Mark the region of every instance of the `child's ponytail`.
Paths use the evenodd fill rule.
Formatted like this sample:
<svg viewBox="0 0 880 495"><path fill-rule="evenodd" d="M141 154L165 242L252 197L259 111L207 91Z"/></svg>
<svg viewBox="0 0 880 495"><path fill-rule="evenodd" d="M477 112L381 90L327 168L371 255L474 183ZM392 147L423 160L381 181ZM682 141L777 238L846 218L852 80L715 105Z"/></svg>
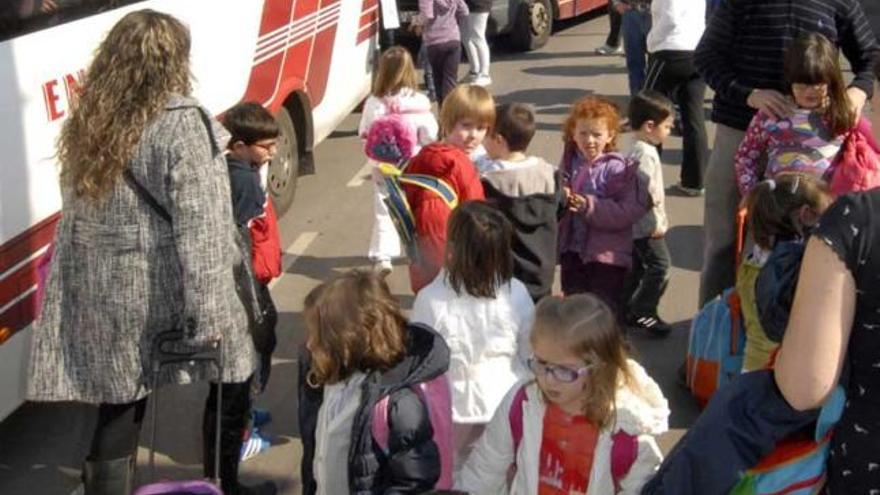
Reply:
<svg viewBox="0 0 880 495"><path fill-rule="evenodd" d="M801 173L786 172L779 174L773 179L764 180L755 187L745 199L744 205L748 212L749 230L758 246L766 250L772 250L777 240L801 238L805 235L805 227L800 218L800 211L805 206L818 213L822 211L830 201L830 195L827 186L824 182L810 175Z"/></svg>

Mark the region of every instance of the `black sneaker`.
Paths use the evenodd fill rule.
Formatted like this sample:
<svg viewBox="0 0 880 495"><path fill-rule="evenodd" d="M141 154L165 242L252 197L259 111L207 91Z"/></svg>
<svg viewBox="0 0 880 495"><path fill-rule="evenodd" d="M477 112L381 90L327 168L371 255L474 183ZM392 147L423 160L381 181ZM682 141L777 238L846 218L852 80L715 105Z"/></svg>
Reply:
<svg viewBox="0 0 880 495"><path fill-rule="evenodd" d="M654 314L655 315L642 315L644 316L631 315L627 325L633 328L642 329L655 336L660 337L665 337L671 332L672 328L669 324L663 321L658 315Z"/></svg>

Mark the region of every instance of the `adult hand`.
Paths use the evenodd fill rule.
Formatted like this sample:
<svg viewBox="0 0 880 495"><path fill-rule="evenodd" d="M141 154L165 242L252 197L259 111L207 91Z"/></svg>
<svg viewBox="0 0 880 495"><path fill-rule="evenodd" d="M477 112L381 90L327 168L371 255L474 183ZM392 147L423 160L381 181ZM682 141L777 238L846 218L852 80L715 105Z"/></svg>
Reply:
<svg viewBox="0 0 880 495"><path fill-rule="evenodd" d="M787 118L793 114L794 106L792 102L781 93L775 90L763 89L755 89L750 94L747 100L748 106L763 112L777 119Z"/></svg>
<svg viewBox="0 0 880 495"><path fill-rule="evenodd" d="M854 125L860 119L867 101L867 94L862 89L854 87L849 87L846 92L850 108L854 114Z"/></svg>
<svg viewBox="0 0 880 495"><path fill-rule="evenodd" d="M43 0L40 10L44 13L51 13L57 11L58 7L57 3L53 0Z"/></svg>

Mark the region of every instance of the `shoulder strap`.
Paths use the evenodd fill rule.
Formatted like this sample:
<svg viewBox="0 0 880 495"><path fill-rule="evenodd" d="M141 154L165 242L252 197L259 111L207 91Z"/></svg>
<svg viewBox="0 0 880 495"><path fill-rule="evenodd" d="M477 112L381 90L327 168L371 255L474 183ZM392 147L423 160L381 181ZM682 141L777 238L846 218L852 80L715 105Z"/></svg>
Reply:
<svg viewBox="0 0 880 495"><path fill-rule="evenodd" d="M141 199L149 206L151 207L158 216L168 223L172 223L172 218L170 214L155 198L135 177L130 168L126 168L123 172L123 178L127 184L136 194ZM208 133L213 158L221 153L216 142L209 114L201 107L196 107Z"/></svg>
<svg viewBox="0 0 880 495"><path fill-rule="evenodd" d="M372 436L382 452L387 454L389 447L388 402L389 404L389 395L385 395L374 405L371 423L371 430Z"/></svg>
<svg viewBox="0 0 880 495"><path fill-rule="evenodd" d="M619 491L622 479L627 475L637 459L638 453L638 440L637 436L629 434L621 430L612 435L611 468L612 479L615 487L615 491Z"/></svg>
<svg viewBox="0 0 880 495"><path fill-rule="evenodd" d="M172 223L172 217L168 212L155 198L134 176L129 167L123 171L123 177L128 186L133 190L138 197L144 201L147 205L151 207L158 216L168 223Z"/></svg>
<svg viewBox="0 0 880 495"><path fill-rule="evenodd" d="M433 176L421 174L403 174L399 176L400 183L411 185L425 189L432 192L445 202L450 209L454 209L458 204L458 200L457 193L448 183L441 179Z"/></svg>
<svg viewBox="0 0 880 495"><path fill-rule="evenodd" d="M514 458L516 457L523 435L523 408L524 404L527 400L526 389L526 385L522 385L515 394L508 413L509 424L513 443Z"/></svg>

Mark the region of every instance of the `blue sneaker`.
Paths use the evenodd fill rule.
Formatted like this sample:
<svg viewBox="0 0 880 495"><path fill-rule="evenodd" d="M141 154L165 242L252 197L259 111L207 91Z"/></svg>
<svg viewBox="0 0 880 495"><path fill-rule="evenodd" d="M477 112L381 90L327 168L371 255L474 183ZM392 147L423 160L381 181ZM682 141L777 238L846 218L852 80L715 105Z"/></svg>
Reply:
<svg viewBox="0 0 880 495"><path fill-rule="evenodd" d="M268 450L271 446L271 441L265 437L261 436L258 430L255 428L251 430L249 438L242 444L240 460L243 462L256 456Z"/></svg>
<svg viewBox="0 0 880 495"><path fill-rule="evenodd" d="M267 410L263 409L253 408L251 412L251 418L254 428L258 428L267 424L271 422L272 418L271 413Z"/></svg>

